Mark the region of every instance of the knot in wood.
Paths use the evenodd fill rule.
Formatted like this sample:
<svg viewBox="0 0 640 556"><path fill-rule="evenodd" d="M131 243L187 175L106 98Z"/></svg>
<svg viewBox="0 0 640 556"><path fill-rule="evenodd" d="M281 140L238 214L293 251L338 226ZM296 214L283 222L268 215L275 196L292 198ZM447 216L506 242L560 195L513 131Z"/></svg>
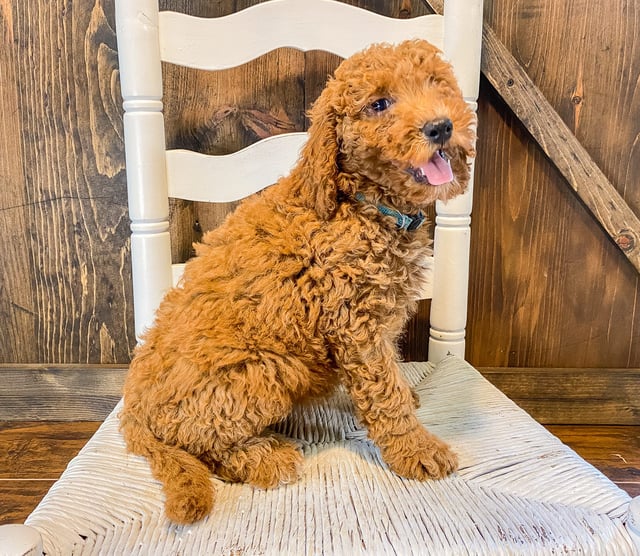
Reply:
<svg viewBox="0 0 640 556"><path fill-rule="evenodd" d="M623 252L628 253L635 249L636 245L636 236L631 230L627 229L623 229L614 239L616 243L620 248Z"/></svg>

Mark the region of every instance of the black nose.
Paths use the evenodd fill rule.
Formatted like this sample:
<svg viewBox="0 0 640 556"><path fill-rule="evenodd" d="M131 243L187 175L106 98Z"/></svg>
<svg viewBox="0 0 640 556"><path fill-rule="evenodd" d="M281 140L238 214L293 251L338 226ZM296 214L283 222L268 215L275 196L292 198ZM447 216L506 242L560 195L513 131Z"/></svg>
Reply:
<svg viewBox="0 0 640 556"><path fill-rule="evenodd" d="M450 119L446 119L441 119L432 121L428 123L422 128L422 132L429 141L443 146L451 137L453 129L453 124Z"/></svg>

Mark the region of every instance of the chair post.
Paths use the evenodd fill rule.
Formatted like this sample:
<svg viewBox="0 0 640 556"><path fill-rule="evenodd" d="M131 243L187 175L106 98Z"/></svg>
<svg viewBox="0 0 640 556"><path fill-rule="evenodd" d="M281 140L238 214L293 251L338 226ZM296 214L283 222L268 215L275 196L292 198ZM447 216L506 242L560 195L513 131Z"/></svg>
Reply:
<svg viewBox="0 0 640 556"><path fill-rule="evenodd" d="M125 147L129 213L131 224L131 249L135 327L137 339L152 324L155 312L164 294L172 286L168 196L167 189L164 121L162 110L162 85L157 0L116 0L116 24L121 86L123 100Z"/></svg>
<svg viewBox="0 0 640 556"><path fill-rule="evenodd" d="M449 354L465 357L465 334L467 315L470 231L473 188L473 161L471 161L471 177L468 192L446 203L436 202L436 222L434 240L433 296L430 319L429 360L436 363ZM444 54L452 64L467 103L476 111L479 86L480 62L480 52L482 40L482 0L444 0Z"/></svg>

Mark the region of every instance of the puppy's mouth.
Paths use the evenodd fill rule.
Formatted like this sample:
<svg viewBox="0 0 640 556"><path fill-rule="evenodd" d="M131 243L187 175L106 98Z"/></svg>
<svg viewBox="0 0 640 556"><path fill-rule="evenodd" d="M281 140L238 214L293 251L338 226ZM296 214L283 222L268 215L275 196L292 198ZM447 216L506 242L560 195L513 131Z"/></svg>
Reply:
<svg viewBox="0 0 640 556"><path fill-rule="evenodd" d="M413 178L416 182L427 185L438 186L453 181L453 173L451 167L449 158L443 150L439 149L434 154L429 161L423 164L415 166L411 165L406 170Z"/></svg>

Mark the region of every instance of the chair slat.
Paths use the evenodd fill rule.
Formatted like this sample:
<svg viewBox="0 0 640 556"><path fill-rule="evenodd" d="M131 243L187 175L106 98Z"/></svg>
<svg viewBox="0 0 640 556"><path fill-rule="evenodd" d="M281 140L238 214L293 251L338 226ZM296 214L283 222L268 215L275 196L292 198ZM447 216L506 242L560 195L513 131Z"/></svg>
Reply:
<svg viewBox="0 0 640 556"><path fill-rule="evenodd" d="M410 19L395 19L359 9L346 4L338 4L325 0L278 0L259 4L224 17L214 18L201 18L170 11L159 13L161 60L179 65L210 70L220 70L240 65L280 47L290 47L305 51L317 49L328 51L345 58L373 42L395 42L414 37L426 38L438 47L443 48L444 27L442 15L428 15Z"/></svg>
<svg viewBox="0 0 640 556"><path fill-rule="evenodd" d="M299 152L307 137L305 132L276 135L266 138L237 152L226 155L212 156L186 150L171 150L166 152L169 196L187 200L207 202L228 202L238 200L254 193L276 182L278 178L288 173L297 160Z"/></svg>

